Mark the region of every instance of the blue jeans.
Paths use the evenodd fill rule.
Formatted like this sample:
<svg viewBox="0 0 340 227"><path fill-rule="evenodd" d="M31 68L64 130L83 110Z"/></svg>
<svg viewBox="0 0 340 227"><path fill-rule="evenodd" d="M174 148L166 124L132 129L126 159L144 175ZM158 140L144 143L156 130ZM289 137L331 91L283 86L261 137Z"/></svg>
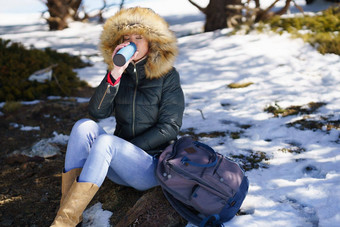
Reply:
<svg viewBox="0 0 340 227"><path fill-rule="evenodd" d="M129 142L113 135L107 134L96 122L89 119L81 119L73 126L68 143L65 161L65 172L75 168L83 168L78 180L80 182L90 182L95 184L101 186L106 176L114 182L121 185L133 187L138 190L146 190L158 185L155 174L155 169L157 164L157 160L143 150Z"/></svg>

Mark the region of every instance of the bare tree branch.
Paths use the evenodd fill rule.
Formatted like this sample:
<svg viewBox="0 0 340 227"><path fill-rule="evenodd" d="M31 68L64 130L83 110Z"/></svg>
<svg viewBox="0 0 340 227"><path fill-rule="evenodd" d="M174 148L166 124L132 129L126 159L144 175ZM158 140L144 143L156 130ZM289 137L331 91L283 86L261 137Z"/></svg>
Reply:
<svg viewBox="0 0 340 227"><path fill-rule="evenodd" d="M205 32L223 28L228 27L236 27L242 24L246 24L251 28L254 24L254 23L268 19L276 15L283 15L288 11L291 4L293 2L295 7L303 13L302 9L296 2L296 0L271 0L272 4L262 9L260 6L260 0L246 0L243 4L241 0L209 0L209 4L204 8L200 6L193 0L188 0L191 4L197 8L206 15L206 19L204 29ZM273 8L276 6L279 1L284 1L285 5L278 10L277 12L273 12ZM255 6L251 4L255 2Z"/></svg>
<svg viewBox="0 0 340 227"><path fill-rule="evenodd" d="M301 6L298 5L295 0L293 0L293 2L296 8L302 13L304 13L304 12Z"/></svg>
<svg viewBox="0 0 340 227"><path fill-rule="evenodd" d="M291 0L286 0L285 6L281 9L279 11L275 12L275 15L281 15L285 14L288 10L289 9Z"/></svg>
<svg viewBox="0 0 340 227"><path fill-rule="evenodd" d="M120 9L122 9L124 5L124 2L126 1L122 0L121 0L120 7Z"/></svg>
<svg viewBox="0 0 340 227"><path fill-rule="evenodd" d="M204 13L206 9L207 8L203 8L191 0L188 0L188 1L202 12Z"/></svg>
<svg viewBox="0 0 340 227"><path fill-rule="evenodd" d="M274 2L268 7L266 7L268 8L264 10L263 13L267 14L275 5L278 1L281 1L279 0L275 0L275 2ZM289 1L291 0L287 0Z"/></svg>
<svg viewBox="0 0 340 227"><path fill-rule="evenodd" d="M197 109L201 114L202 119L205 120L207 119L205 118L202 110L201 109Z"/></svg>

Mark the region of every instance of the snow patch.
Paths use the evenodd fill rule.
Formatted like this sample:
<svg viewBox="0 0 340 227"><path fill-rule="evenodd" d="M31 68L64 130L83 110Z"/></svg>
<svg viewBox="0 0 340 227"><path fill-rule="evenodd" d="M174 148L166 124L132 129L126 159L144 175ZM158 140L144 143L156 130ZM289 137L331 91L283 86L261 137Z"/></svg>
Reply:
<svg viewBox="0 0 340 227"><path fill-rule="evenodd" d="M83 216L83 220L82 227L110 227L110 225L109 221L111 216L112 216L112 212L105 210L102 209L102 204L98 202L96 204L84 211Z"/></svg>

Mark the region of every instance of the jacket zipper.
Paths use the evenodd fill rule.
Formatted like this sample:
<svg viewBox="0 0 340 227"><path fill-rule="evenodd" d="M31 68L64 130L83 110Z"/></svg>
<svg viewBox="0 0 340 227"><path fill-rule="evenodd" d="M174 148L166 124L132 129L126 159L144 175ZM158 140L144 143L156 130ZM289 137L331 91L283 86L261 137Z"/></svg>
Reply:
<svg viewBox="0 0 340 227"><path fill-rule="evenodd" d="M107 93L110 86L111 85L107 85L107 87L103 96L98 106L98 111L100 109L103 101Z"/></svg>
<svg viewBox="0 0 340 227"><path fill-rule="evenodd" d="M135 135L135 115L136 115L135 111L136 111L135 107L136 103L135 104L136 98L136 96L138 84L139 80L138 82L138 74L136 68L136 64L134 64L134 71L136 78L136 84L134 92L133 101L133 110L132 108L133 113L131 114L133 114L132 125L132 134L134 139Z"/></svg>

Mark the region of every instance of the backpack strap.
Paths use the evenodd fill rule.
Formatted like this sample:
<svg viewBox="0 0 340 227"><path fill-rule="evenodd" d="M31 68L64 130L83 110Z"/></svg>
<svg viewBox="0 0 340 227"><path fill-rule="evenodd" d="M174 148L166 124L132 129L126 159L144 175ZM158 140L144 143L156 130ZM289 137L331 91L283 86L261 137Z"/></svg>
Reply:
<svg viewBox="0 0 340 227"><path fill-rule="evenodd" d="M197 141L193 141L192 143L196 146L198 147L202 147L210 153L213 160L211 163L203 164L197 163L192 161L186 156L184 156L181 160L182 163L184 164L188 164L193 166L206 168L208 167L212 167L216 165L218 160L217 155L217 154L212 148L205 144Z"/></svg>
<svg viewBox="0 0 340 227"><path fill-rule="evenodd" d="M249 182L247 177L245 175L243 178L240 186L239 189L235 195L228 200L227 204L221 211L219 215L220 215L220 219L224 222L228 221L233 218L241 206L241 205L247 194L249 186Z"/></svg>
<svg viewBox="0 0 340 227"><path fill-rule="evenodd" d="M202 164L191 161L188 157L184 156L181 160L182 163L184 164L188 164L193 166L206 168L207 167L212 167L216 165L217 163L217 158L215 158L215 160L213 162L205 164Z"/></svg>
<svg viewBox="0 0 340 227"><path fill-rule="evenodd" d="M213 215L207 217L202 220L199 226L200 227L216 226L217 227L222 225L219 223L220 219L220 216L217 214Z"/></svg>

